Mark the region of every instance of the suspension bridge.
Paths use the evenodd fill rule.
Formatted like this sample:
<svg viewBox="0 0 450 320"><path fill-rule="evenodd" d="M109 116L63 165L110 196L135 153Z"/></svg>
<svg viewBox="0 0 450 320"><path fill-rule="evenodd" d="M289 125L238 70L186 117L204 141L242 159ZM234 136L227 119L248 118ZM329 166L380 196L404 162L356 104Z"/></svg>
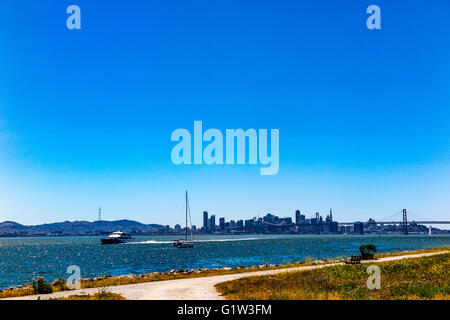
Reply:
<svg viewBox="0 0 450 320"><path fill-rule="evenodd" d="M428 225L431 232L431 225L445 225L450 224L450 221L444 220L431 220L423 217L413 212L413 219L411 219L411 215L408 220L408 212L405 208L395 213L390 216L377 220L370 219L369 221L361 222L364 224L378 225L382 226L387 225L398 225L402 226L403 234L409 234L408 227L410 225ZM297 225L295 223L287 224L282 224L272 223L265 221L261 221L263 224L275 227L282 227L286 228ZM352 222L336 222L340 226L353 226L357 221ZM327 222L319 222L319 216L317 212L315 218L318 225L323 225Z"/></svg>
<svg viewBox="0 0 450 320"><path fill-rule="evenodd" d="M450 224L450 221L442 220L430 220L422 217L414 213L414 217L419 219L408 219L408 213L406 209L404 209L398 212L397 212L390 216L379 220L374 220L363 222L367 224L379 225L383 226L384 225L401 225L403 230L403 234L408 234L408 225L428 225L431 229L431 225L439 225ZM338 222L338 225L343 226L351 226L356 222ZM392 219L397 216L401 214L402 219L398 220Z"/></svg>

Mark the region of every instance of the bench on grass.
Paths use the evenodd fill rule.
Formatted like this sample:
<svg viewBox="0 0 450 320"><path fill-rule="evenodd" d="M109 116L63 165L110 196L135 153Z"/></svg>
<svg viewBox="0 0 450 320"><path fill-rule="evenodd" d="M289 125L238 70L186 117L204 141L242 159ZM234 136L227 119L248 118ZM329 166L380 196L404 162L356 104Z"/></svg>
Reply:
<svg viewBox="0 0 450 320"><path fill-rule="evenodd" d="M352 255L350 259L345 261L346 264L359 264L361 260L361 256L359 255Z"/></svg>

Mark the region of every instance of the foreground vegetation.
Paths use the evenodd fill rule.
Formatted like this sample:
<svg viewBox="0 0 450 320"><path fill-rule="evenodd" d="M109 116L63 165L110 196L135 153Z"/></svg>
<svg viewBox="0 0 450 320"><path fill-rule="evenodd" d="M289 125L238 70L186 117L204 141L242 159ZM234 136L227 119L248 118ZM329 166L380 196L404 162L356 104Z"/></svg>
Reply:
<svg viewBox="0 0 450 320"><path fill-rule="evenodd" d="M115 293L113 293L109 291L104 288L102 288L97 293L90 295L92 294L85 294L66 296L68 297L54 298L48 300L127 300L122 295Z"/></svg>
<svg viewBox="0 0 450 320"><path fill-rule="evenodd" d="M228 299L270 299L278 300L283 299L300 300L343 299L347 300L360 299L386 300L393 299L441 299L450 300L450 252L442 255L377 263L381 271L381 288L377 290L368 290L366 282L369 276L366 271L369 264L347 265L337 265L319 269L282 273L272 275L248 277L222 283L216 285L217 290Z"/></svg>
<svg viewBox="0 0 450 320"><path fill-rule="evenodd" d="M137 275L115 276L102 276L91 279L81 279L81 288L102 288L112 286L132 284L158 281L180 279L202 277L231 274L269 270L273 270L285 268L290 268L339 262L343 261L344 258L339 258L328 260L314 260L310 257L301 262L284 265L270 265L247 267L228 268L216 269L184 270L173 270L161 273L156 272L152 273ZM32 285L27 284L21 288L0 290L0 299L3 298L17 297L36 294L43 294L69 290L66 285L65 280L61 279L55 281L51 284L47 283L43 278L39 278L33 281ZM393 256L434 252L450 250L450 247L440 247L440 248L392 253L375 254L375 259Z"/></svg>

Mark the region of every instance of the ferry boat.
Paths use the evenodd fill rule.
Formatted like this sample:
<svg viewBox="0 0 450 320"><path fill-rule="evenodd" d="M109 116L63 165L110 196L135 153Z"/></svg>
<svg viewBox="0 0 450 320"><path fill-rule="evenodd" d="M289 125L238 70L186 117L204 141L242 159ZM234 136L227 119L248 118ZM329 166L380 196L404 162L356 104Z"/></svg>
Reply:
<svg viewBox="0 0 450 320"><path fill-rule="evenodd" d="M186 232L184 241L183 239L175 240L173 243L173 247L178 248L194 248L195 245L194 245L192 229L192 222L190 227L191 233L191 239L192 240L188 241L188 211L189 213L189 220L190 218L190 213L188 201L188 195L186 190L186 197L185 195L186 203L186 229L185 227Z"/></svg>
<svg viewBox="0 0 450 320"><path fill-rule="evenodd" d="M107 237L101 239L101 243L104 244L119 244L131 242L135 241L135 237L134 239L131 235L120 231L117 231L112 233Z"/></svg>

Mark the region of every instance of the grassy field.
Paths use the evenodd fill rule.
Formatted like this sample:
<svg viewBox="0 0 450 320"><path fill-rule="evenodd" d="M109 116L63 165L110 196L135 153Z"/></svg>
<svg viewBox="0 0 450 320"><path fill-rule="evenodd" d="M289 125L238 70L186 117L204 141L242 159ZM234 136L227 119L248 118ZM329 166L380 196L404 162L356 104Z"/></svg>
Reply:
<svg viewBox="0 0 450 320"><path fill-rule="evenodd" d="M369 264L349 265L341 265L312 270L297 272L290 272L273 275L242 278L237 280L221 283L216 286L217 290L228 299L269 299L278 300L283 299L306 300L315 299L339 300L368 299L380 300L401 299L450 299L450 252L441 255L387 262L377 263L381 271L381 290L368 290L366 283L369 276L366 271Z"/></svg>

